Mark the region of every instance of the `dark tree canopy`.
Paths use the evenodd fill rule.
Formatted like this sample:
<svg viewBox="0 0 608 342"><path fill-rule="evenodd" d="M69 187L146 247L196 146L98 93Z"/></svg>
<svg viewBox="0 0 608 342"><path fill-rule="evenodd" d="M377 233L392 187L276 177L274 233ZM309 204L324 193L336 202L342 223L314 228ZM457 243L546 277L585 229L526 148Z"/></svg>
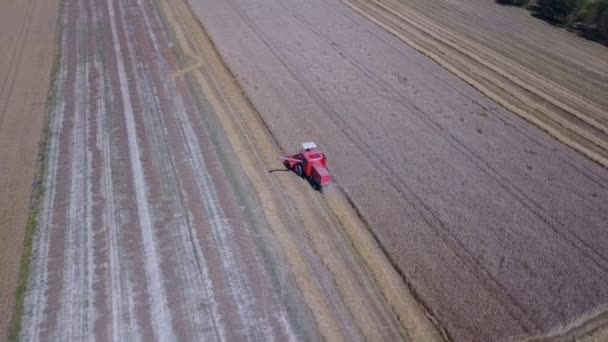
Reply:
<svg viewBox="0 0 608 342"><path fill-rule="evenodd" d="M578 0L538 0L538 5L539 13L549 19L554 20L560 22L566 21L568 17L572 14L577 7Z"/></svg>

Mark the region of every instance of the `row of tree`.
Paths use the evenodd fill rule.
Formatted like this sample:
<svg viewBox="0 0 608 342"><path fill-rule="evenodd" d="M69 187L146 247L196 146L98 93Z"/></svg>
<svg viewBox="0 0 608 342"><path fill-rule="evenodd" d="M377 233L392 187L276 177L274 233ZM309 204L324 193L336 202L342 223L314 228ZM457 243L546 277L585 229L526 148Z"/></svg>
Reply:
<svg viewBox="0 0 608 342"><path fill-rule="evenodd" d="M586 28L599 32L608 41L608 0L512 0L497 0L498 3L527 7L534 11L539 15L551 21L570 26L582 25Z"/></svg>

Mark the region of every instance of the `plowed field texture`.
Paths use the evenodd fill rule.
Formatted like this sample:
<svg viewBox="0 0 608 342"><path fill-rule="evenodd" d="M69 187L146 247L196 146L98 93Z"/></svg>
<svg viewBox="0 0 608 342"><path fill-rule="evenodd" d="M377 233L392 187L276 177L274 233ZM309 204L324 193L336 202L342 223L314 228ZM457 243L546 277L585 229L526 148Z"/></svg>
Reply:
<svg viewBox="0 0 608 342"><path fill-rule="evenodd" d="M58 341L110 340L115 341L419 341L608 340L608 49L532 17L528 12L486 0L35 0L1 3L0 121L0 339ZM327 155L334 182L319 192L284 167L277 157L294 151L305 141L315 141Z"/></svg>

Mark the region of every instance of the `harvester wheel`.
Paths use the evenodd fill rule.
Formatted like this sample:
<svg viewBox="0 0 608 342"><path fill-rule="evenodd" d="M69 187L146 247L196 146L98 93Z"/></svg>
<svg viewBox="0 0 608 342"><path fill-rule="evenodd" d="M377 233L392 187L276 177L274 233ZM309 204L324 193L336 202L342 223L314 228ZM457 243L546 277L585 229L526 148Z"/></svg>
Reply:
<svg viewBox="0 0 608 342"><path fill-rule="evenodd" d="M302 165L298 163L297 165L296 163L295 170L296 174L300 177L303 177L303 170Z"/></svg>

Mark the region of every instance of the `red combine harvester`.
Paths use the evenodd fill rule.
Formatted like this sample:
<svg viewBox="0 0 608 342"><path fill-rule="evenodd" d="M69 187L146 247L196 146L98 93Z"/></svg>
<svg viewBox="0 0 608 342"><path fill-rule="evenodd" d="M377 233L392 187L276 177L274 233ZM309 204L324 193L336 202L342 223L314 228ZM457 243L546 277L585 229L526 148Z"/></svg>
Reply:
<svg viewBox="0 0 608 342"><path fill-rule="evenodd" d="M326 162L326 155L319 150L314 142L301 143L302 150L298 153L292 156L278 158L283 161L286 167L295 172L298 176L306 178L310 181L314 188L318 190L325 186L331 182L331 175L327 169Z"/></svg>

